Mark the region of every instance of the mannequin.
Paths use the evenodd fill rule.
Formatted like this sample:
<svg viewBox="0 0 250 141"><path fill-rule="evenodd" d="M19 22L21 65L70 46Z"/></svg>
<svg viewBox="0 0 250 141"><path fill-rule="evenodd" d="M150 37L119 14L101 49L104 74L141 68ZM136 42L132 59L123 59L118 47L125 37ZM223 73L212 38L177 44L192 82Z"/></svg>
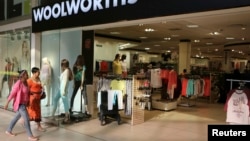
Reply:
<svg viewBox="0 0 250 141"><path fill-rule="evenodd" d="M174 96L174 90L177 86L177 73L172 66L170 72L169 70L168 84L167 91L169 95L170 100L173 100Z"/></svg>
<svg viewBox="0 0 250 141"><path fill-rule="evenodd" d="M10 87L9 83L10 85L10 74L9 74L12 70L12 63L9 57L8 56L5 60L6 62L5 69L5 73L2 79L1 88L2 89L0 93L0 97L2 97L3 87L4 87L4 83L7 82L8 86L8 92L10 92L11 87Z"/></svg>
<svg viewBox="0 0 250 141"><path fill-rule="evenodd" d="M78 55L78 56L73 67L74 79L74 89L71 97L70 104L70 111L72 114L72 110L74 102L75 97L79 88L81 89L82 94L84 101L84 109L86 117L90 117L91 115L89 114L88 107L87 97L85 85L84 82L85 84L85 73L86 69L85 65L84 58L82 55Z"/></svg>
<svg viewBox="0 0 250 141"><path fill-rule="evenodd" d="M42 59L42 63L41 72L40 77L41 75L41 81L45 91L46 95L46 97L47 101L46 106L49 106L50 105L50 101L51 95L50 96L51 82L51 66L50 62L47 57L46 57Z"/></svg>
<svg viewBox="0 0 250 141"><path fill-rule="evenodd" d="M29 57L30 53L30 50L29 52L30 48L28 48L28 43L25 39L22 44L22 50L21 65L21 69L25 69L29 72L27 73L30 73L30 55Z"/></svg>

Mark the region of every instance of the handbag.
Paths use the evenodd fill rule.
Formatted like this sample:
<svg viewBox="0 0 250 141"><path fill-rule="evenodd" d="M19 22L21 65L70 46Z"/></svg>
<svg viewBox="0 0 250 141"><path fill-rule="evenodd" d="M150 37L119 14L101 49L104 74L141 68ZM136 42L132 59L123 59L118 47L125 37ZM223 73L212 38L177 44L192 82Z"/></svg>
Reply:
<svg viewBox="0 0 250 141"><path fill-rule="evenodd" d="M41 99L41 100L46 98L46 93L43 91L42 91L40 99Z"/></svg>

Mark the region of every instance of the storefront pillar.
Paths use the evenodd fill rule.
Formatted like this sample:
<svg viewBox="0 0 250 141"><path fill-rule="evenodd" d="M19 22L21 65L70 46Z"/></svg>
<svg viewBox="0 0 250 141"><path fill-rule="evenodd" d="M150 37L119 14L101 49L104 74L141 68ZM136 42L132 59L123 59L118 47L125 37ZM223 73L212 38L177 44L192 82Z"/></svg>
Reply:
<svg viewBox="0 0 250 141"><path fill-rule="evenodd" d="M232 72L233 70L231 56L231 50L230 49L226 50L228 49L224 50L224 59L222 67L222 71L223 70L228 73Z"/></svg>
<svg viewBox="0 0 250 141"><path fill-rule="evenodd" d="M31 36L31 69L32 67L36 67L40 68L41 64L41 60L40 62L41 56L41 33L32 33Z"/></svg>
<svg viewBox="0 0 250 141"><path fill-rule="evenodd" d="M178 74L182 73L183 69L187 69L188 74L190 72L190 68L191 52L191 44L190 40L186 39L187 40L180 40L179 47L179 54L178 69Z"/></svg>

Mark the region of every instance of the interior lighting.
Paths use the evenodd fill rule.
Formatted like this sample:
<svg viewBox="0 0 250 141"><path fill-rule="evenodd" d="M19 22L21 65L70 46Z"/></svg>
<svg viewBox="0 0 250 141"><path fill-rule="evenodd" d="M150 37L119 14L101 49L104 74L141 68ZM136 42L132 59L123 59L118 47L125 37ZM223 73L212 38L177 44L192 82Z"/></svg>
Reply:
<svg viewBox="0 0 250 141"><path fill-rule="evenodd" d="M236 38L232 37L226 37L226 40L234 40Z"/></svg>
<svg viewBox="0 0 250 141"><path fill-rule="evenodd" d="M206 43L206 45L213 45L213 43Z"/></svg>
<svg viewBox="0 0 250 141"><path fill-rule="evenodd" d="M147 39L149 37L141 36L143 37L138 37L141 39Z"/></svg>
<svg viewBox="0 0 250 141"><path fill-rule="evenodd" d="M196 25L185 25L189 28L198 28L200 26Z"/></svg>
<svg viewBox="0 0 250 141"><path fill-rule="evenodd" d="M219 35L221 33L217 32L212 32L208 34L212 35Z"/></svg>
<svg viewBox="0 0 250 141"><path fill-rule="evenodd" d="M145 50L150 50L150 48L145 48Z"/></svg>
<svg viewBox="0 0 250 141"><path fill-rule="evenodd" d="M172 39L170 37L166 37L165 39L164 37L164 40L168 40L168 41Z"/></svg>
<svg viewBox="0 0 250 141"><path fill-rule="evenodd" d="M117 35L121 33L119 32L110 32L110 34L115 35Z"/></svg>
<svg viewBox="0 0 250 141"><path fill-rule="evenodd" d="M200 40L194 40L195 44L196 43L200 42Z"/></svg>
<svg viewBox="0 0 250 141"><path fill-rule="evenodd" d="M155 30L151 28L147 28L143 31L147 32L151 32L155 31Z"/></svg>

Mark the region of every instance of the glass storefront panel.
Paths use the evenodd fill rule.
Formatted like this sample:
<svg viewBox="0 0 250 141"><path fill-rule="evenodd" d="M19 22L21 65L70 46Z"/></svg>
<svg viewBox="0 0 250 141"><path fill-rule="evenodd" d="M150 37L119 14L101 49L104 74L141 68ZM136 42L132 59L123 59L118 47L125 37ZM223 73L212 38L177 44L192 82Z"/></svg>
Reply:
<svg viewBox="0 0 250 141"><path fill-rule="evenodd" d="M57 101L55 101L55 97L59 94L59 89L61 82L60 83L61 67L61 61L62 59L66 59L70 62L69 63L71 70L72 70L73 65L78 55L81 54L81 45L82 31L78 30L72 30L68 31L64 30L53 30L55 31L51 31L43 32L41 38L41 71L45 60L49 61L51 68L51 78L49 83L50 85L45 86L47 92L47 96L46 98L42 100L41 104L42 108L42 117L47 118L51 117L53 112L53 109L56 104L54 103L58 102L58 104L56 108L56 115L64 117L63 114L65 113L64 106L65 103L63 103L61 98ZM70 101L71 95L73 91L73 81L71 81L70 80L68 89L67 98L68 105L70 105ZM76 99L74 103L74 108L79 108L80 104ZM43 74L41 73L40 77L42 80Z"/></svg>
<svg viewBox="0 0 250 141"><path fill-rule="evenodd" d="M18 71L24 69L28 70L28 71L30 75L30 34L31 29L30 27L26 27L26 28L17 29L0 33L0 73L0 81L1 79L0 88L0 106L3 106L6 102L8 96L13 84L15 83L18 78ZM12 109L12 104L10 104L8 108Z"/></svg>

